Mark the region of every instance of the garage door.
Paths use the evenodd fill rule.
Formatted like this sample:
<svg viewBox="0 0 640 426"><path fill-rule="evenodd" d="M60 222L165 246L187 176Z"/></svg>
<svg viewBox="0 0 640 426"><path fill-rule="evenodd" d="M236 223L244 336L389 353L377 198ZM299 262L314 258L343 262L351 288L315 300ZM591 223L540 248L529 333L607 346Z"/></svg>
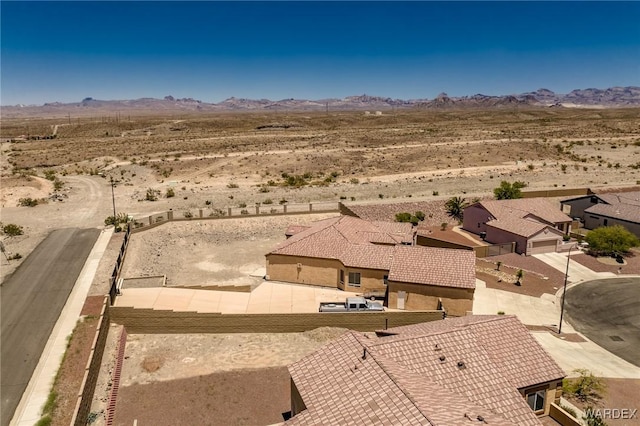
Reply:
<svg viewBox="0 0 640 426"><path fill-rule="evenodd" d="M556 251L557 239L537 241L532 242L531 255L536 254L547 253Z"/></svg>

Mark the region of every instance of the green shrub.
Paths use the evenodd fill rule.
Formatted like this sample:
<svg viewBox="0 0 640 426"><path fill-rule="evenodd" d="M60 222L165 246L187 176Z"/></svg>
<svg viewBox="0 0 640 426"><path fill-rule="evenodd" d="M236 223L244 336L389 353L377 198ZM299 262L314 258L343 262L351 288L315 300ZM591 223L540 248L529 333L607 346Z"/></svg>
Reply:
<svg viewBox="0 0 640 426"><path fill-rule="evenodd" d="M23 235L23 227L18 225L14 224L11 224L13 223L2 226L2 230L3 234L12 237L16 236Z"/></svg>
<svg viewBox="0 0 640 426"><path fill-rule="evenodd" d="M171 198L175 196L175 192L173 188L169 188L166 190L165 197L167 198Z"/></svg>
<svg viewBox="0 0 640 426"><path fill-rule="evenodd" d="M30 207L36 207L34 206L38 205L38 200L27 197L28 198L20 198L19 201L19 206Z"/></svg>
<svg viewBox="0 0 640 426"><path fill-rule="evenodd" d="M585 239L589 246L590 252L597 255L614 255L628 252L632 247L636 247L640 245L640 240L625 228L619 225L607 226L598 228L588 233Z"/></svg>
<svg viewBox="0 0 640 426"><path fill-rule="evenodd" d="M606 386L602 379L595 376L588 369L577 369L573 371L578 373L580 377L573 379L564 379L562 384L563 392L575 398L584 403L590 404L595 403L602 398L603 394L606 390Z"/></svg>
<svg viewBox="0 0 640 426"><path fill-rule="evenodd" d="M47 180L54 181L56 177L55 178L56 172L53 170L49 169L44 171L44 176Z"/></svg>

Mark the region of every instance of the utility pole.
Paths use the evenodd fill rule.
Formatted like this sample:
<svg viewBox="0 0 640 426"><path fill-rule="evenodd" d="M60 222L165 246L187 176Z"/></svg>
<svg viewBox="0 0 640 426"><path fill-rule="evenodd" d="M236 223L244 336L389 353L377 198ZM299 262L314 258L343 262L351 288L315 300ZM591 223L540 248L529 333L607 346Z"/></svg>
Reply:
<svg viewBox="0 0 640 426"><path fill-rule="evenodd" d="M561 334L562 325L564 310L566 291L568 276L570 257L571 251L574 247L575 249L575 244L570 247L568 254L565 276L563 291L561 305L561 311L560 322L558 328L558 334Z"/></svg>
<svg viewBox="0 0 640 426"><path fill-rule="evenodd" d="M114 181L112 176L110 176L110 180L112 196L113 209L113 213L114 227L117 226L116 221L116 210L114 192L114 188L117 181Z"/></svg>

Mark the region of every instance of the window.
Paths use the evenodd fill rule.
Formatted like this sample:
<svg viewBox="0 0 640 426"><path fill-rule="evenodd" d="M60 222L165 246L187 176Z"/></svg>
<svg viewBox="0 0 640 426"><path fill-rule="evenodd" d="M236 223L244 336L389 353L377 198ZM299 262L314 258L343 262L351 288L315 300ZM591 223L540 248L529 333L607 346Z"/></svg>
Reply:
<svg viewBox="0 0 640 426"><path fill-rule="evenodd" d="M533 411L536 412L540 411L544 411L544 401L546 392L545 390L541 390L534 393L527 394L527 400L528 404Z"/></svg>
<svg viewBox="0 0 640 426"><path fill-rule="evenodd" d="M339 280L340 284L344 284L344 270L340 270L339 275Z"/></svg>
<svg viewBox="0 0 640 426"><path fill-rule="evenodd" d="M360 287L361 283L361 275L360 273L350 272L349 275L349 285L355 287Z"/></svg>
<svg viewBox="0 0 640 426"><path fill-rule="evenodd" d="M388 275L384 275L383 277L383 281L384 285L388 285Z"/></svg>
<svg viewBox="0 0 640 426"><path fill-rule="evenodd" d="M608 219L605 218L603 222L603 225L606 226L608 225Z"/></svg>
<svg viewBox="0 0 640 426"><path fill-rule="evenodd" d="M594 196L591 196L590 201L593 204L597 204L598 202L598 197Z"/></svg>

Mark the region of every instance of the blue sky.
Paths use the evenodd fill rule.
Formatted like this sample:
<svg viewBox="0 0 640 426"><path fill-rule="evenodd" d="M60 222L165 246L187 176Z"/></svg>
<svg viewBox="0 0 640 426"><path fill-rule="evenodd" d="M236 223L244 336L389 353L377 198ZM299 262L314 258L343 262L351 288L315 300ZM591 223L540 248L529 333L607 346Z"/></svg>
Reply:
<svg viewBox="0 0 640 426"><path fill-rule="evenodd" d="M4 105L52 102L75 102L89 96L98 99L130 99L142 97L190 97L214 103L232 97L281 99L288 98L318 99L363 94L406 99L435 97L441 91L453 96L481 93L494 95L519 93L544 87L563 94L577 88L640 85L640 2L363 2L113 2L1 1L0 103Z"/></svg>

